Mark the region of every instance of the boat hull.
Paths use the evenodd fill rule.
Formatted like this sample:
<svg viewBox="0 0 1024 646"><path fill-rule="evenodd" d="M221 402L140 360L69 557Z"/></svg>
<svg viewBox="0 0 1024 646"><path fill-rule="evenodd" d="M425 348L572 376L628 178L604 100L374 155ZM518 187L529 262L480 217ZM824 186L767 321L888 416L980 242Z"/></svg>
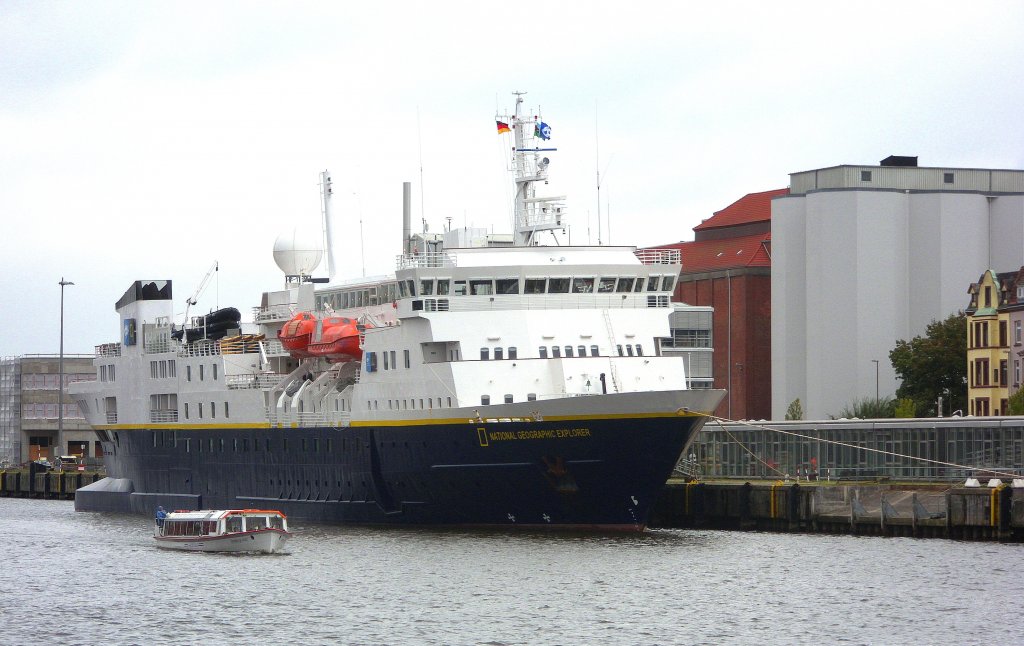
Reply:
<svg viewBox="0 0 1024 646"><path fill-rule="evenodd" d="M291 519L333 523L484 526L551 526L640 530L677 461L707 417L681 409L655 414L576 416L568 419L514 418L427 420L345 427L140 429L106 431L111 440L106 462L110 477L119 483L120 494L112 496L102 481L76 492L76 509L127 511L150 514L158 503L181 509L256 507L280 509ZM588 402L574 402L583 409Z"/></svg>
<svg viewBox="0 0 1024 646"><path fill-rule="evenodd" d="M175 536L153 536L160 548L187 551L210 552L245 552L276 553L281 551L290 536L288 532L272 528L246 532L240 532L216 536L185 537Z"/></svg>

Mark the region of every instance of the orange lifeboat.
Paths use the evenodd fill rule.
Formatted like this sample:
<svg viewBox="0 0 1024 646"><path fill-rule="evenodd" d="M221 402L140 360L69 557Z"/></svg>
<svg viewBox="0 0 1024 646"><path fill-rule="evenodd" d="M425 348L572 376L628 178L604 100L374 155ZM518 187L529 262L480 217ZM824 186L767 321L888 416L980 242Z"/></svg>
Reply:
<svg viewBox="0 0 1024 646"><path fill-rule="evenodd" d="M317 319L314 314L307 312L298 312L278 331L278 338L284 348L295 358L307 358L313 355L307 350L317 326Z"/></svg>
<svg viewBox="0 0 1024 646"><path fill-rule="evenodd" d="M319 339L308 344L307 352L312 356L324 357L332 362L359 361L362 356L362 351L359 338L365 327L353 319L345 317L327 317L322 320L322 331Z"/></svg>

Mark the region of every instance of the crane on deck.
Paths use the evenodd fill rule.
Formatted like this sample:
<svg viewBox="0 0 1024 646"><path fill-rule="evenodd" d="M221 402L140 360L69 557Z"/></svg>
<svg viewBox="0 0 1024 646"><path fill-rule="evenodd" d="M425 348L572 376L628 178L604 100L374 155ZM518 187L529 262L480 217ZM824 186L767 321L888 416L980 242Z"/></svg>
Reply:
<svg viewBox="0 0 1024 646"><path fill-rule="evenodd" d="M205 290L214 274L219 271L219 261L215 260L194 292L186 301L186 306L183 327L187 325L189 321L188 315L190 307L197 304L198 299Z"/></svg>

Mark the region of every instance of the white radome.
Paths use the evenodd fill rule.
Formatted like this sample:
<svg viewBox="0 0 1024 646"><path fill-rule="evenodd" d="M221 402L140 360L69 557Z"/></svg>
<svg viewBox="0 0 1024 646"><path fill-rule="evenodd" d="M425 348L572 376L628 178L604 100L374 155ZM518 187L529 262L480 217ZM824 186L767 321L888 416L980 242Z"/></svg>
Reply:
<svg viewBox="0 0 1024 646"><path fill-rule="evenodd" d="M313 270L319 265L323 255L323 248L318 236L309 234L296 228L279 236L275 241L273 254L275 262L285 274L290 276L311 275Z"/></svg>

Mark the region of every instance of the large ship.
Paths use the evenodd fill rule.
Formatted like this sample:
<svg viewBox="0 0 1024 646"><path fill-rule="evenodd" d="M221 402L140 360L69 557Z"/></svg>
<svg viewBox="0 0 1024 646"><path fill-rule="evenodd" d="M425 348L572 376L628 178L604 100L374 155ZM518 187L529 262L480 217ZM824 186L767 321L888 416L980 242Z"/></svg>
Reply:
<svg viewBox="0 0 1024 646"><path fill-rule="evenodd" d="M498 117L498 132L510 131L515 189L515 233L505 237L466 229L411 235L409 185L405 185L405 227L394 275L341 282L310 278L321 254L279 237L274 255L285 274L283 289L265 292L248 325L233 308L194 318L184 329L175 325L171 280L136 280L116 303L122 340L96 347L97 380L72 384L72 394L102 443L108 477L76 492L76 509L151 513L159 505L174 509L233 508L277 509L294 519L336 523L483 526L551 526L643 530L652 507L679 458L723 396L723 390L687 390L684 360L661 352L660 341L669 336L670 299L680 268L679 251L644 251L622 246L543 246L542 237L556 240L566 226L563 199L537 196L536 186L547 181L550 130L538 117L521 115L522 95L517 95L514 114ZM329 235L331 178L321 174L322 205Z"/></svg>

